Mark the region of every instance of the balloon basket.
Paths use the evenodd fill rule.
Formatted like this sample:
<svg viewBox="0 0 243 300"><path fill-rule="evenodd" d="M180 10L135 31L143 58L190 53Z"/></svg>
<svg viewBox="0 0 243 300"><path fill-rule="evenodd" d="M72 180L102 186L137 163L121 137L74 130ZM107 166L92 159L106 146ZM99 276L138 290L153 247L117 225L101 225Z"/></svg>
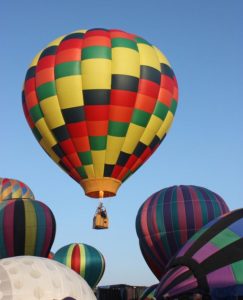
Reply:
<svg viewBox="0 0 243 300"><path fill-rule="evenodd" d="M108 229L109 227L109 221L108 216L106 210L101 202L97 209L93 219L93 229Z"/></svg>

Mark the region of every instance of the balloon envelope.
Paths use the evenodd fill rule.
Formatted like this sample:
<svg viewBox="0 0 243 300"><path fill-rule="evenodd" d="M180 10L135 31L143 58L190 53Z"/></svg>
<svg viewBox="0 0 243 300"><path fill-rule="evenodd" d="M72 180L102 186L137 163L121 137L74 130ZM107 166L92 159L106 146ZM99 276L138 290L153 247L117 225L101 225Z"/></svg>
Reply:
<svg viewBox="0 0 243 300"><path fill-rule="evenodd" d="M91 197L99 197L101 190L105 197L114 196L121 183L137 170L154 152L167 134L173 120L177 105L178 97L178 90L176 78L166 57L154 46L139 36L118 30L95 29L77 31L59 38L51 43L35 57L27 72L24 85L23 98L23 107L26 118L38 142L56 163L84 188L86 194Z"/></svg>
<svg viewBox="0 0 243 300"><path fill-rule="evenodd" d="M182 248L168 266L168 272L163 276L157 289L155 295L158 300L162 299L166 295L172 298L182 294L188 294L198 292L205 294L209 294L213 293L217 290L223 292L225 299L229 299L234 291L237 296L237 291L243 296L243 231L243 209L239 209L224 215L206 225L191 238Z"/></svg>
<svg viewBox="0 0 243 300"><path fill-rule="evenodd" d="M22 255L29 255L47 257L55 237L56 225L54 216L51 210L43 203L37 200L23 199L18 199L14 200L7 200L0 202L0 258Z"/></svg>
<svg viewBox="0 0 243 300"><path fill-rule="evenodd" d="M102 278L105 268L105 260L102 254L96 249L90 245L73 243L63 247L56 252L53 259L69 267L76 272L82 276L93 289Z"/></svg>
<svg viewBox="0 0 243 300"><path fill-rule="evenodd" d="M20 256L16 257L8 258L0 260L0 283L1 299L22 300L41 299L45 300L58 299L91 300L95 300L96 298L87 283L83 279L70 269L59 263L50 259L28 256Z"/></svg>
<svg viewBox="0 0 243 300"><path fill-rule="evenodd" d="M24 183L18 180L14 179L4 178L0 178L0 202L4 200L12 199L21 198L35 199L34 195L30 188Z"/></svg>
<svg viewBox="0 0 243 300"><path fill-rule="evenodd" d="M151 286L146 289L145 290L143 293L139 298L139 300L144 300L155 299L154 294L155 296L156 287L157 289L158 284L155 284Z"/></svg>
<svg viewBox="0 0 243 300"><path fill-rule="evenodd" d="M228 207L222 198L215 193L205 188L196 186L183 186L174 186L160 190L148 198L139 209L136 220L136 229L139 240L141 251L145 260L152 271L159 280L165 271L165 266L189 238L203 226L213 219L229 211Z"/></svg>

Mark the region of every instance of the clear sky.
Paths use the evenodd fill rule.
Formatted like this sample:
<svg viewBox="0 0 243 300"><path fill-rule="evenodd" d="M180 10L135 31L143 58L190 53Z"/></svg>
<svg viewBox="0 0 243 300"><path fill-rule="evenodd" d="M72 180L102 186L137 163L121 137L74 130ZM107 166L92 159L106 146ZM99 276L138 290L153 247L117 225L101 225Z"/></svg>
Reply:
<svg viewBox="0 0 243 300"><path fill-rule="evenodd" d="M110 284L123 283L141 285L149 285L157 282L141 255L135 230L135 218L140 205L153 193L165 187L177 184L192 184L206 187L220 194L226 201L231 209L242 207L243 197L243 171L242 167L243 139L243 17L243 1L239 0L156 0L111 0L74 0L64 1L56 0L26 1L1 0L0 5L0 67L1 73L0 146L0 176L19 179L27 183L31 188L38 199L46 203L54 212L57 223L56 239L53 247L54 251L71 242L82 242L92 245L101 251L106 259L106 271L100 284ZM178 79L179 89L179 104L173 125L168 135L155 154L120 188L117 197L105 201L110 218L110 230L96 231L91 229L93 215L98 201L85 197L80 186L54 164L38 144L32 134L25 120L21 103L21 90L27 68L35 54L57 37L79 29L87 29L96 27L117 28L140 35L161 49L168 58Z"/></svg>

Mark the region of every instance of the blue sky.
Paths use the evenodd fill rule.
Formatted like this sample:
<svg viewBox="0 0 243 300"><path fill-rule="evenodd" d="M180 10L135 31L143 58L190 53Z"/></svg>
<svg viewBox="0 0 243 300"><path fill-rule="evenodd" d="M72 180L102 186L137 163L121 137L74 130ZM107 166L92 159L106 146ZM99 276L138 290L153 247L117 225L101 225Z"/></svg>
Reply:
<svg viewBox="0 0 243 300"><path fill-rule="evenodd" d="M158 1L130 0L118 1L114 0L26 1L2 0L0 6L0 66L1 70L0 151L0 176L20 179L30 186L38 199L46 203L53 211L56 217L57 225L56 239L53 247L54 251L71 242L83 242L94 246L105 255L107 268L101 284L123 283L141 285L150 285L157 281L144 261L139 249L135 228L135 218L140 205L153 193L163 188L176 184L191 184L204 186L220 194L232 209L242 207L243 197L242 181L243 125L243 62L242 58L243 48L242 30L243 26L243 2L239 0L183 0ZM88 29L93 27L117 28L140 35L161 49L170 61L178 80L179 88L179 104L174 123L167 137L149 161L121 187L116 198L112 198L105 201L110 217L110 229L106 231L95 231L91 229L92 218L97 205L96 200L85 197L81 188L50 160L35 140L24 118L21 102L21 90L27 68L35 54L58 36L80 29Z"/></svg>

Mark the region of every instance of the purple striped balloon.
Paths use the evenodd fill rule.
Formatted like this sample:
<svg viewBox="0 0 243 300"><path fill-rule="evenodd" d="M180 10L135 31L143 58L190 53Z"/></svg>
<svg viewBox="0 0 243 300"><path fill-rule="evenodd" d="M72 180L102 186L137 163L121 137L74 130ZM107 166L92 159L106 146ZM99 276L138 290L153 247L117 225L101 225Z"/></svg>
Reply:
<svg viewBox="0 0 243 300"><path fill-rule="evenodd" d="M205 188L196 186L189 186L182 185L165 188L155 193L147 199L139 209L136 220L136 229L139 240L140 248L144 258L151 270L159 280L164 273L166 265L193 234L197 232L201 227L217 217L229 211L229 209L224 200L217 194Z"/></svg>

